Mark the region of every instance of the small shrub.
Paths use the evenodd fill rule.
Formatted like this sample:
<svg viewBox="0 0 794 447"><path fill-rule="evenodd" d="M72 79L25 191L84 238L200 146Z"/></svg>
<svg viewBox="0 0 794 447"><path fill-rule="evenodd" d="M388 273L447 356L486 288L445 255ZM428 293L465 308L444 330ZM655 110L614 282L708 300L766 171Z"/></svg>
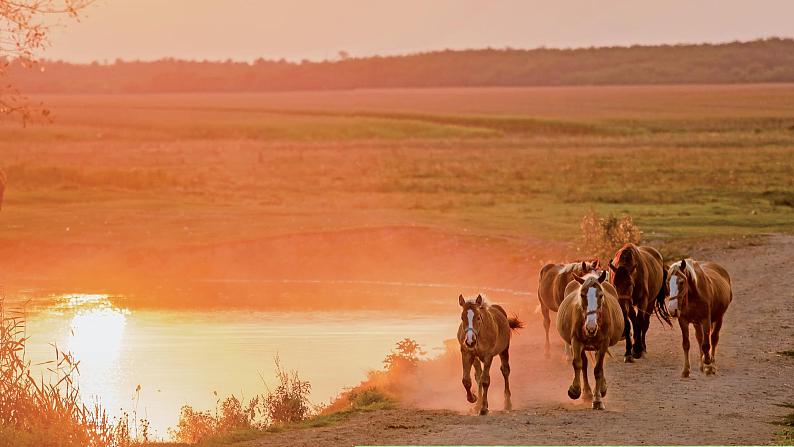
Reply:
<svg viewBox="0 0 794 447"><path fill-rule="evenodd" d="M309 399L311 388L310 382L299 379L297 371L285 371L280 364L280 360L277 355L275 359L276 375L279 383L273 391L269 390L263 397L264 413L269 424L283 424L297 422L304 420L311 414L311 405Z"/></svg>
<svg viewBox="0 0 794 447"><path fill-rule="evenodd" d="M247 401L242 400L233 395L217 401L214 415L211 411L198 411L188 405L182 407L176 428L168 431L177 442L190 443L223 443L248 439L261 431L276 431L285 425L304 421L314 413L309 397L311 389L310 383L301 379L296 371L286 371L281 367L280 360L277 356L274 360L278 383L276 387Z"/></svg>
<svg viewBox="0 0 794 447"><path fill-rule="evenodd" d="M362 410L387 407L391 405L392 401L384 392L374 387L373 387L363 389L353 390L347 395L352 409Z"/></svg>
<svg viewBox="0 0 794 447"><path fill-rule="evenodd" d="M583 218L580 225L581 231L581 242L579 250L584 256L607 260L612 258L616 251L626 243L640 243L642 236L642 231L635 225L631 216L625 215L619 218L611 214L606 217L601 217L591 209Z"/></svg>
<svg viewBox="0 0 794 447"><path fill-rule="evenodd" d="M181 409L176 429L170 431L171 436L178 442L193 444L200 442L217 433L218 429L217 419L208 411L196 411L190 406L185 404Z"/></svg>
<svg viewBox="0 0 794 447"><path fill-rule="evenodd" d="M387 371L408 370L415 369L422 356L424 356L426 353L416 341L409 338L405 338L397 343L395 348L386 357L383 362Z"/></svg>

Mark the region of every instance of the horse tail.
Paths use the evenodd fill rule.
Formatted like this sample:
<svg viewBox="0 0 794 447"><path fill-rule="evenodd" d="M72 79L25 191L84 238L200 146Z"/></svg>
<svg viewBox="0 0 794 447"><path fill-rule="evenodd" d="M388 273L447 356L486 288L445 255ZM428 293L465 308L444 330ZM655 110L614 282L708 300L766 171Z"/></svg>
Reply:
<svg viewBox="0 0 794 447"><path fill-rule="evenodd" d="M517 315L513 315L513 316L508 318L508 322L510 329L515 331L515 330L524 328L525 327L525 323L519 319Z"/></svg>
<svg viewBox="0 0 794 447"><path fill-rule="evenodd" d="M664 304L665 292L665 285L667 281L668 277L667 271L663 268L663 277L662 284L658 292L655 300L654 309L654 313L661 323L663 321L666 323L672 328L672 322L668 311Z"/></svg>

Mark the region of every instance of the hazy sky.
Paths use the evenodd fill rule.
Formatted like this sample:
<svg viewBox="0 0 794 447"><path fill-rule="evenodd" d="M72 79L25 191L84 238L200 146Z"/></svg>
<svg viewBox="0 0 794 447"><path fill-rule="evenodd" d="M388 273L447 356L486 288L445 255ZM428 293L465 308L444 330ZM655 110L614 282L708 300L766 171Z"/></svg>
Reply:
<svg viewBox="0 0 794 447"><path fill-rule="evenodd" d="M52 45L43 55L48 58L74 61L111 60L117 58L150 60L164 57L251 60L261 57L296 60L334 58L341 49L355 56L406 53L447 48L512 47L516 48L563 47L743 40L772 36L794 37L794 1L788 0L588 0L397 0L393 1L363 0L97 0L78 22L62 19L52 35Z"/></svg>

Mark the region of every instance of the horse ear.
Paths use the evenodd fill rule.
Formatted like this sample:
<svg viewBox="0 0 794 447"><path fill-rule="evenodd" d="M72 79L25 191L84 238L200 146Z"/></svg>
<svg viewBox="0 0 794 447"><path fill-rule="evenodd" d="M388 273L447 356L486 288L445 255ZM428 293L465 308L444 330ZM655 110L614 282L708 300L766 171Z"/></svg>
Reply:
<svg viewBox="0 0 794 447"><path fill-rule="evenodd" d="M584 279L582 277L575 273L573 273L573 277L575 281L576 281L580 284L582 284L584 283Z"/></svg>
<svg viewBox="0 0 794 447"><path fill-rule="evenodd" d="M462 294L460 295L459 296L459 304L460 306L464 306L465 302L465 300Z"/></svg>
<svg viewBox="0 0 794 447"><path fill-rule="evenodd" d="M593 270L597 269L599 267L600 263L601 262L597 259L593 261L591 265Z"/></svg>
<svg viewBox="0 0 794 447"><path fill-rule="evenodd" d="M603 283L606 278L607 274L607 272L603 270L598 279L599 284L600 283Z"/></svg>
<svg viewBox="0 0 794 447"><path fill-rule="evenodd" d="M483 301L483 297L480 295L482 294L478 294L478 295L476 299L476 304L478 305L482 305Z"/></svg>
<svg viewBox="0 0 794 447"><path fill-rule="evenodd" d="M587 263L584 261L582 261L582 270L583 272L587 272Z"/></svg>
<svg viewBox="0 0 794 447"><path fill-rule="evenodd" d="M679 267L682 272L685 271L686 267L686 263L685 259L682 259Z"/></svg>
<svg viewBox="0 0 794 447"><path fill-rule="evenodd" d="M611 259L609 262L609 268L614 272L618 271L617 270L617 269L614 265Z"/></svg>

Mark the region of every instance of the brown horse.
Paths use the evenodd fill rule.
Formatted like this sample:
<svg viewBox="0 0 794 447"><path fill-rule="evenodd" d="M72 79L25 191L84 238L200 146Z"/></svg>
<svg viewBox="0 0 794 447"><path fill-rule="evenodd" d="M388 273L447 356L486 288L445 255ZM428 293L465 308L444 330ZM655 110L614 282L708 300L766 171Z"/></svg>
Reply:
<svg viewBox="0 0 794 447"><path fill-rule="evenodd" d="M682 372L682 378L689 377L690 370L689 355L689 323L693 324L701 351L700 368L707 376L716 373L716 350L725 312L732 301L731 278L723 267L713 262L700 262L689 259L685 259L678 263L673 264L668 271L669 280L666 288L665 305L668 313L678 319L682 334L682 345L684 353L684 368Z"/></svg>
<svg viewBox="0 0 794 447"><path fill-rule="evenodd" d="M512 409L509 381L510 368L509 363L509 348L511 336L511 330L524 327L522 322L515 317L508 317L506 312L500 305L490 305L485 303L482 296L478 295L475 300L465 300L461 294L458 301L462 308L461 321L457 335L462 356L463 376L462 382L467 395L467 400L471 403L477 402L477 397L471 391L472 382L470 375L472 364L475 368L475 378L478 384L479 406L479 415L486 415L488 411L488 391L490 383L490 368L494 357L499 354L501 362L501 371L503 375L505 384L504 392L505 408L508 411Z"/></svg>
<svg viewBox="0 0 794 447"><path fill-rule="evenodd" d="M611 284L605 281L607 273L603 271L598 275L592 273L582 277L575 275L574 280L566 288L566 297L560 305L556 321L557 330L565 342L572 346L572 363L574 370L574 380L568 391L570 399L577 399L583 394L580 385L580 373L583 373L585 399L593 398L592 409L605 409L602 399L607 393L607 385L603 369L604 358L609 348L619 342L622 334L624 321L616 290ZM594 392L591 391L587 374L587 357L585 351L595 351L594 377L596 382Z"/></svg>
<svg viewBox="0 0 794 447"><path fill-rule="evenodd" d="M619 250L609 264L612 274L610 280L617 291L624 318L624 335L626 343L624 361L628 363L632 362L634 358L641 358L646 349L646 335L650 324L651 316L654 310L670 324L665 312L661 311L664 297L664 283L666 275L661 254L654 248L647 246L639 246L629 243ZM633 344L631 338L632 328L634 335Z"/></svg>
<svg viewBox="0 0 794 447"><path fill-rule="evenodd" d="M546 357L550 357L549 327L551 322L550 315L550 311L557 312L560 304L565 297L565 288L573 279L574 274L582 276L598 268L598 260L587 262L585 261L566 264L554 264L550 263L543 266L540 272L537 295L542 313L545 332L545 348L544 353Z"/></svg>

